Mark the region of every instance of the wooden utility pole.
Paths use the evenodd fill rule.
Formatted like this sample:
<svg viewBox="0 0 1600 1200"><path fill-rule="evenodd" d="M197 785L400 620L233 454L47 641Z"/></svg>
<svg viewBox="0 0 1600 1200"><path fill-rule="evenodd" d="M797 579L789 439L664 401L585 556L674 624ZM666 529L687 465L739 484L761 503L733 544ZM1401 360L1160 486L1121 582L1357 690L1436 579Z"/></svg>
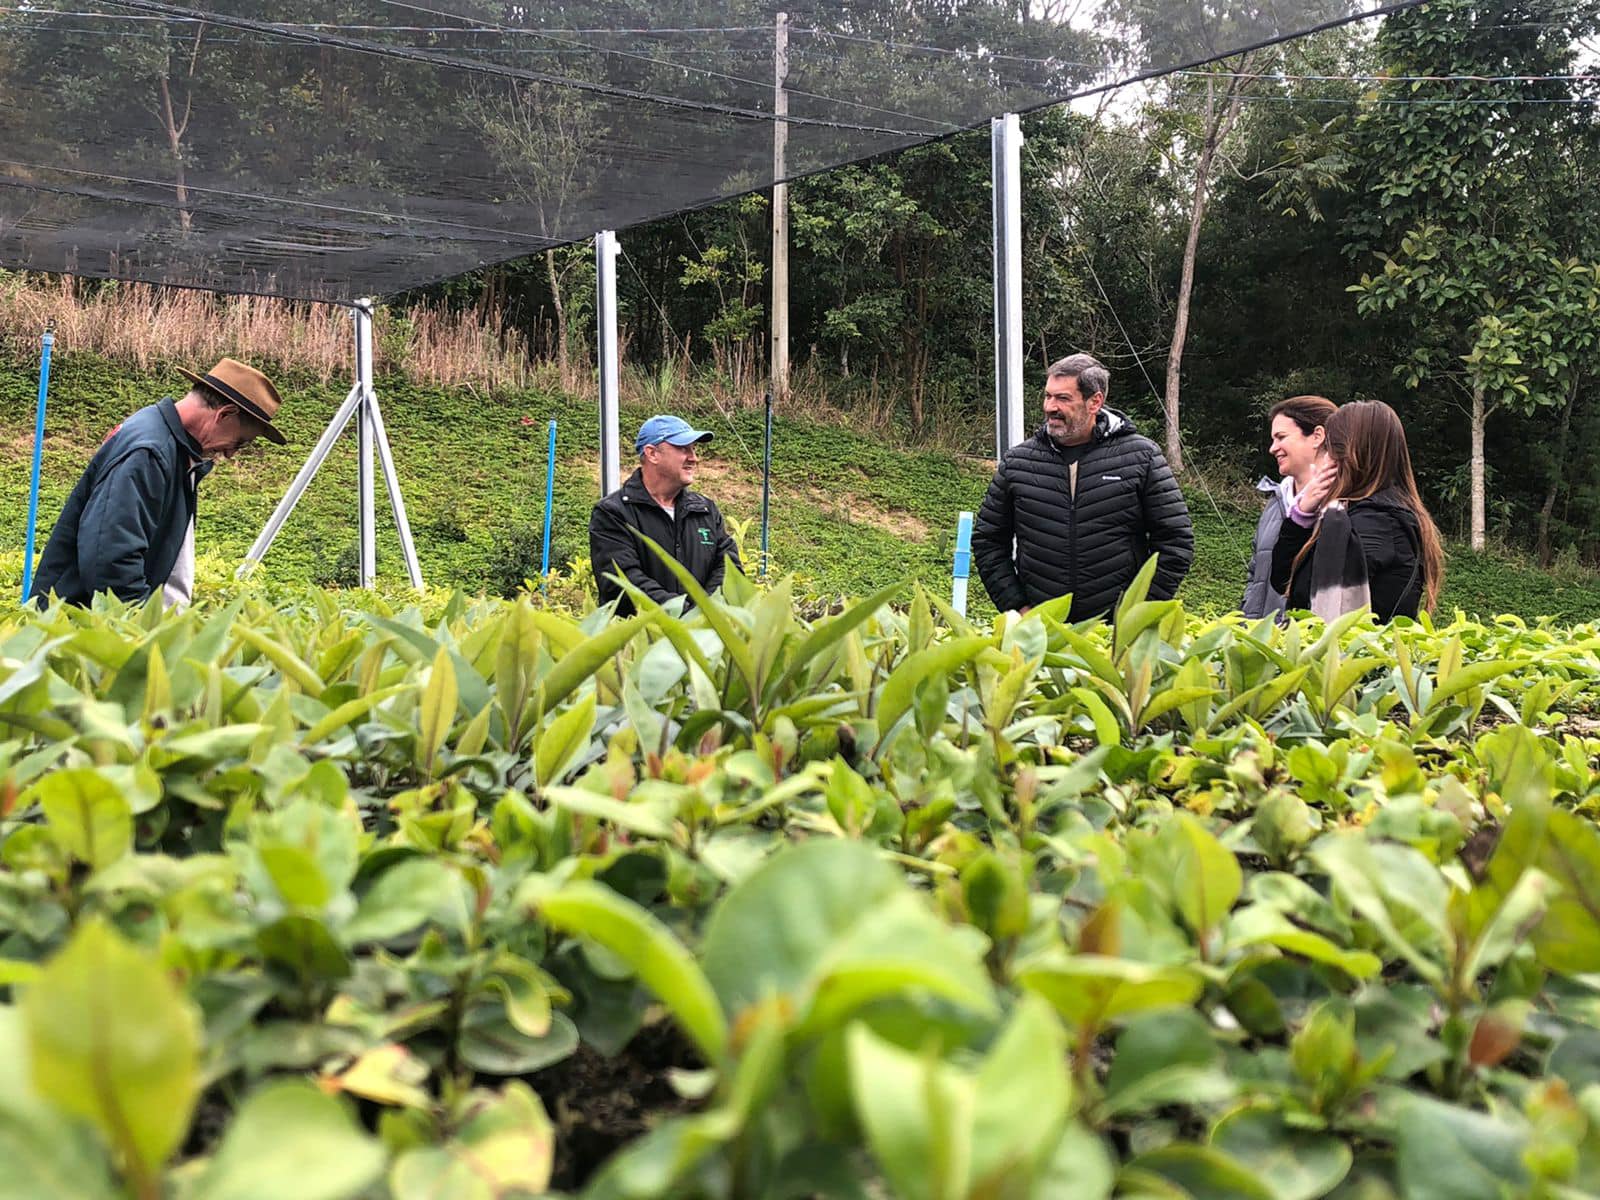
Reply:
<svg viewBox="0 0 1600 1200"><path fill-rule="evenodd" d="M787 185L782 182L786 174L788 48L788 13L780 12L776 17L775 44L774 151L774 181L771 211L772 221L770 344L769 369L773 402L780 405L787 400L789 388L789 333L788 208Z"/></svg>

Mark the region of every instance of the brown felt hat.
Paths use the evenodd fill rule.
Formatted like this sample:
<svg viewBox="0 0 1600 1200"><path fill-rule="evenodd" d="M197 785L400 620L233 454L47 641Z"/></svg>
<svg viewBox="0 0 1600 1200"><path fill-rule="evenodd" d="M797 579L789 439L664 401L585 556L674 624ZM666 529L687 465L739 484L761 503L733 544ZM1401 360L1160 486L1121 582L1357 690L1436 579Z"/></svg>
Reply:
<svg viewBox="0 0 1600 1200"><path fill-rule="evenodd" d="M281 405L279 394L263 373L233 358L224 358L206 374L200 375L182 367L176 368L195 384L210 390L247 413L262 425L267 438L280 445L287 444L284 435L272 422Z"/></svg>

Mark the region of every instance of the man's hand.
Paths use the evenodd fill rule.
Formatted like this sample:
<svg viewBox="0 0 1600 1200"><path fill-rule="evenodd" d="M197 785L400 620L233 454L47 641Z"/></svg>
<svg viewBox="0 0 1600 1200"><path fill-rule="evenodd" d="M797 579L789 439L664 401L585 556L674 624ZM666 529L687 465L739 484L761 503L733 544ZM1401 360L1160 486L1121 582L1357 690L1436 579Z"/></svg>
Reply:
<svg viewBox="0 0 1600 1200"><path fill-rule="evenodd" d="M1295 502L1300 511L1308 516L1318 514L1331 496L1339 473L1337 464L1329 459L1321 459L1314 466L1309 481Z"/></svg>

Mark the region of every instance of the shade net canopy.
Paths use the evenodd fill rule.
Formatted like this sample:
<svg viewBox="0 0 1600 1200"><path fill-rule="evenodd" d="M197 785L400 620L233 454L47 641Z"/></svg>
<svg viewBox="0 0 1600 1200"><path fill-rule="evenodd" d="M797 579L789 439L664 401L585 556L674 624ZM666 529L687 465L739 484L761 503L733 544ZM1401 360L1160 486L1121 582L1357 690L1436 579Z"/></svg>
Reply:
<svg viewBox="0 0 1600 1200"><path fill-rule="evenodd" d="M983 124L991 115L1022 111L1396 7L1367 0L804 0L779 6L696 0L579 0L517 4L455 0L270 3L265 0L214 0L206 9L141 0L0 0L0 266L328 301L386 295L581 239ZM780 106L786 150L775 162Z"/></svg>

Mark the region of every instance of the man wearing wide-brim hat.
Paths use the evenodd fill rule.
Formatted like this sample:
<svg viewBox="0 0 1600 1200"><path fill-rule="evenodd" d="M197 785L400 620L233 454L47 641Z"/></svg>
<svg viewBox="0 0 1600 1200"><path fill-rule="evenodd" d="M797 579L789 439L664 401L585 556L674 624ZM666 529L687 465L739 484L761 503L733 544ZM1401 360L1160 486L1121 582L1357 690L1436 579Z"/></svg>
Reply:
<svg viewBox="0 0 1600 1200"><path fill-rule="evenodd" d="M204 375L178 368L194 384L180 400L164 399L129 416L99 447L70 495L44 549L34 579L30 600L44 600L52 594L72 604L87 605L95 594L108 590L125 601L142 601L160 591L167 606L187 604L192 594L194 571L194 533L198 482L215 465L261 436L281 445L286 441L274 422L281 403L277 390L260 370L226 357Z"/></svg>

